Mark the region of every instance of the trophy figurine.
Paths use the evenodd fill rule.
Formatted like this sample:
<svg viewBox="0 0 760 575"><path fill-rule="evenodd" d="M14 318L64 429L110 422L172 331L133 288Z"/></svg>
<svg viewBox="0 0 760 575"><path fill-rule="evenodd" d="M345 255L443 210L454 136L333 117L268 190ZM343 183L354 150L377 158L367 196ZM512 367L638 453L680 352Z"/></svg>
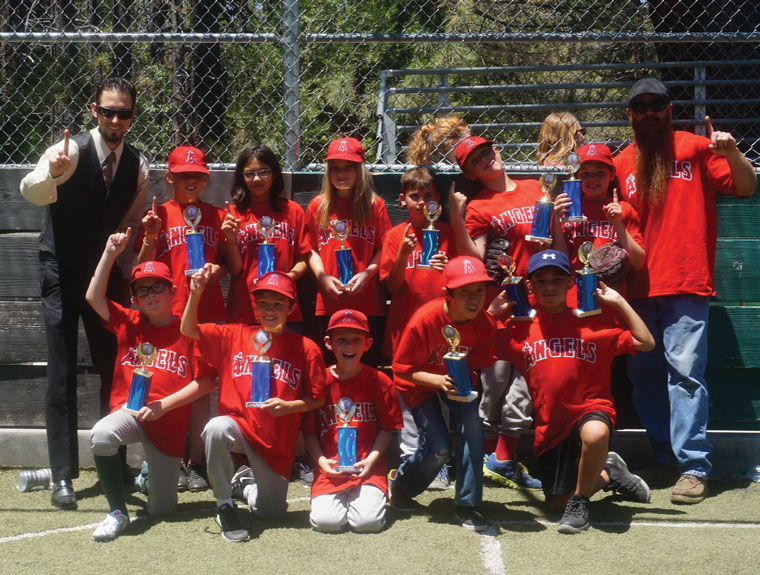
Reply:
<svg viewBox="0 0 760 575"><path fill-rule="evenodd" d="M185 272L186 277L192 275L204 267L205 262L203 238L203 234L197 231L197 227L201 219L201 212L199 207L195 205L188 205L183 212L183 216L184 220L191 229L185 232L185 239L188 263L188 268Z"/></svg>
<svg viewBox="0 0 760 575"><path fill-rule="evenodd" d="M137 351L141 366L134 370L128 396L127 403L122 409L134 415L136 415L146 403L147 398L153 373L147 370L146 366L154 361L158 351L152 344L145 342L138 345Z"/></svg>
<svg viewBox="0 0 760 575"><path fill-rule="evenodd" d="M270 243L269 239L274 230L274 222L270 216L262 216L259 220L256 225L258 233L265 239L258 244L257 267L257 278L262 276L267 273L274 271L275 267L275 255L274 244Z"/></svg>
<svg viewBox="0 0 760 575"><path fill-rule="evenodd" d="M416 267L423 269L431 269L429 263L431 258L438 252L439 240L439 232L435 227L435 221L439 218L442 213L442 206L433 200L424 205L423 210L425 216L429 223L427 227L422 230L422 246L420 262Z"/></svg>
<svg viewBox="0 0 760 575"><path fill-rule="evenodd" d="M563 192L570 198L571 203L566 214L561 217L560 221L564 223L583 222L587 220L586 216L582 215L582 202L581 181L574 177L582 164L579 155L573 151L566 156L565 163L570 177L563 182Z"/></svg>
<svg viewBox="0 0 760 575"><path fill-rule="evenodd" d="M269 349L272 343L272 338L270 334L264 330L258 330L254 336L253 344L258 353L258 357L251 363L251 386L250 401L246 402L246 407L251 408L262 407L266 401L270 398L271 376L271 360L264 355Z"/></svg>
<svg viewBox="0 0 760 575"><path fill-rule="evenodd" d="M345 221L337 221L332 226L332 234L340 241L340 246L335 252L336 259L338 270L338 278L343 285L347 285L354 275L353 268L352 253L351 248L345 245L345 241L349 234L349 230Z"/></svg>
<svg viewBox="0 0 760 575"><path fill-rule="evenodd" d="M457 329L450 325L445 325L442 329L443 336L449 344L451 350L443 357L445 364L447 373L453 380L458 390L457 394L447 396L453 400L463 402L470 402L477 399L477 393L471 388L471 377L469 369L467 365L466 354L456 351L460 341L460 335Z"/></svg>
<svg viewBox="0 0 760 575"><path fill-rule="evenodd" d="M508 301L514 302L511 318L514 321L530 321L536 316L536 311L531 308L525 287L522 281L522 276L515 276L514 273L516 266L514 260L509 256L505 254L501 254L498 258L499 265L503 268L508 276L502 281L501 286L505 290Z"/></svg>
<svg viewBox="0 0 760 575"><path fill-rule="evenodd" d="M592 242L586 241L578 248L578 256L580 261L584 264L584 268L577 271L576 281L577 287L577 309L573 310L575 317L585 317L595 315L601 313L601 309L596 306L596 292L598 285L598 276L596 270L590 267L589 258L594 250Z"/></svg>
<svg viewBox="0 0 760 575"><path fill-rule="evenodd" d="M336 414L341 423L338 429L338 463L334 468L336 472L355 473L359 473L362 469L355 465L357 460L356 447L356 441L357 429L349 425L356 409L356 405L349 397L342 397L338 402L336 406Z"/></svg>
<svg viewBox="0 0 760 575"><path fill-rule="evenodd" d="M544 195L541 200L537 201L534 206L533 217L530 234L525 236L525 239L529 241L540 242L547 239L551 239L550 233L550 229L554 208L554 204L551 200L550 193L556 184L556 176L552 173L544 173L540 178L539 182Z"/></svg>

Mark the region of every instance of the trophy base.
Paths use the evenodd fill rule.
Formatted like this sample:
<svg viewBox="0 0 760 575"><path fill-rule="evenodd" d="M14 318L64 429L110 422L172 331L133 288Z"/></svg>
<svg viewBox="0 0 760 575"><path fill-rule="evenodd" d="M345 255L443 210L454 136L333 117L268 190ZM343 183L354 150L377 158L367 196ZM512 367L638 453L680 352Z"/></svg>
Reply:
<svg viewBox="0 0 760 575"><path fill-rule="evenodd" d="M574 315L579 318L587 317L600 314L602 313L602 310L598 308L593 310L584 311L576 308L572 310L573 314Z"/></svg>
<svg viewBox="0 0 760 575"><path fill-rule="evenodd" d="M478 395L476 391L472 391L465 395L447 394L446 398L459 402L465 402L469 403L477 399Z"/></svg>
<svg viewBox="0 0 760 575"><path fill-rule="evenodd" d="M567 217L561 217L560 220L561 223L579 223L588 221L586 216L569 216Z"/></svg>
<svg viewBox="0 0 760 575"><path fill-rule="evenodd" d="M528 315L514 315L509 318L511 322L512 321L524 322L533 321L536 315L536 310L532 310Z"/></svg>
<svg viewBox="0 0 760 575"><path fill-rule="evenodd" d="M126 405L120 408L121 410L134 416L137 416L138 412L130 408L129 409Z"/></svg>
<svg viewBox="0 0 760 575"><path fill-rule="evenodd" d="M433 269L432 266L424 264L416 264L415 267L416 269L420 269L429 270Z"/></svg>
<svg viewBox="0 0 760 575"><path fill-rule="evenodd" d="M538 243L543 243L547 240L552 241L552 238L539 236L525 235L525 240L528 241Z"/></svg>
<svg viewBox="0 0 760 575"><path fill-rule="evenodd" d="M336 472L353 473L360 473L363 469L355 466L337 466L333 468Z"/></svg>
<svg viewBox="0 0 760 575"><path fill-rule="evenodd" d="M201 269L189 269L184 271L184 273L186 277L189 277L195 274L196 273L201 271Z"/></svg>
<svg viewBox="0 0 760 575"><path fill-rule="evenodd" d="M247 408L260 408L264 406L266 402L246 402L246 404L245 404Z"/></svg>

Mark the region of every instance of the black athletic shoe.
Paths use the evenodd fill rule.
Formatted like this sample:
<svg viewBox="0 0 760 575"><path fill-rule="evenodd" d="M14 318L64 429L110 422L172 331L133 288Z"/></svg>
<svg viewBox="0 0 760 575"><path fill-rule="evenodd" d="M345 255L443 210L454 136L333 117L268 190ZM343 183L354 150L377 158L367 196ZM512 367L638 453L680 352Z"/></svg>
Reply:
<svg viewBox="0 0 760 575"><path fill-rule="evenodd" d="M231 542L244 542L250 539L249 534L243 523L235 506L227 504L224 504L218 508L218 513L216 520L222 530L222 536L223 540Z"/></svg>
<svg viewBox="0 0 760 575"><path fill-rule="evenodd" d="M490 525L484 515L475 507L469 507L456 505L455 518L465 529L477 532L485 531Z"/></svg>
<svg viewBox="0 0 760 575"><path fill-rule="evenodd" d="M251 468L244 465L238 468L231 481L232 493L232 497L234 500L238 500L247 504L248 502L247 498L245 495L245 489L248 485L252 485L254 483L254 479Z"/></svg>
<svg viewBox="0 0 760 575"><path fill-rule="evenodd" d="M630 472L624 460L616 452L609 452L605 462L604 468L607 472L610 478L610 482L603 490L617 492L623 499L641 503L646 503L650 502L651 494L650 489L646 482L640 477Z"/></svg>
<svg viewBox="0 0 760 575"><path fill-rule="evenodd" d="M191 464L187 466L187 487L190 492L201 492L207 490L209 487L208 483L205 477L205 470L203 465Z"/></svg>
<svg viewBox="0 0 760 575"><path fill-rule="evenodd" d="M589 500L579 494L575 494L569 499L564 513L558 524L558 532L566 534L577 534L588 529L589 525Z"/></svg>
<svg viewBox="0 0 760 575"><path fill-rule="evenodd" d="M185 464L181 463L180 465L177 484L177 492L183 492L187 491L188 487L188 470Z"/></svg>

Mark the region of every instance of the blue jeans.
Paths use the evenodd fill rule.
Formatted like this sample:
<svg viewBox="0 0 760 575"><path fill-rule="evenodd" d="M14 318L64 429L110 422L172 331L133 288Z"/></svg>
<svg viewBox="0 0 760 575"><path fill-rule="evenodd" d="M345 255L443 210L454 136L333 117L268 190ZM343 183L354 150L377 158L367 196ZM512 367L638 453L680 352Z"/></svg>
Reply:
<svg viewBox="0 0 760 575"><path fill-rule="evenodd" d="M708 391L704 375L707 361L707 329L709 306L708 297L692 295L671 295L630 302L655 338L656 346L654 350L628 357L628 375L633 385L633 403L651 441L656 461L669 464L678 463L682 472L704 477L710 473L712 467L707 458L712 449L706 435L708 419Z"/></svg>
<svg viewBox="0 0 760 575"><path fill-rule="evenodd" d="M401 464L396 476L394 487L410 497L414 497L424 491L434 478L448 459L451 449L449 431L443 416L438 397L434 397L411 409L412 414L419 431L419 443L416 452ZM456 453L456 465L455 504L470 507L478 506L482 500L483 472L483 428L478 412L478 401L473 401L468 403L453 401L442 395L444 401L448 406L458 445Z"/></svg>

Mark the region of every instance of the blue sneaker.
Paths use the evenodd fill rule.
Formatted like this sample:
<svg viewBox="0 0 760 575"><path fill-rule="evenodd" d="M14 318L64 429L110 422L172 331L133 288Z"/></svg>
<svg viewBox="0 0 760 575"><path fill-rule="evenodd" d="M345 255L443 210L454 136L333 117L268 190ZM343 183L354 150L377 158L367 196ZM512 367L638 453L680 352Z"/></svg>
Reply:
<svg viewBox="0 0 760 575"><path fill-rule="evenodd" d="M505 461L498 461L496 457L493 453L484 460L483 471L484 477L509 488L528 490L542 490L542 485L541 481L531 476L525 466L520 463L509 460Z"/></svg>

